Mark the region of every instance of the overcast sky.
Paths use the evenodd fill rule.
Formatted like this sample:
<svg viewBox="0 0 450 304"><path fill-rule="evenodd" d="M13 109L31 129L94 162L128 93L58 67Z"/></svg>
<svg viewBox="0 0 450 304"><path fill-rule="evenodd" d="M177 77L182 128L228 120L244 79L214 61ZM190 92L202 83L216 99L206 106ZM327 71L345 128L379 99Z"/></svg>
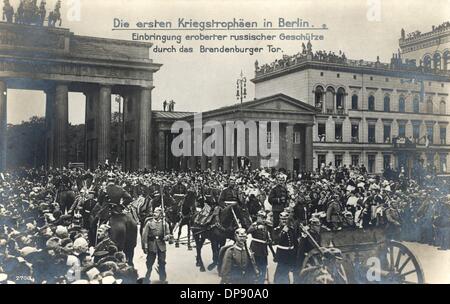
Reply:
<svg viewBox="0 0 450 304"><path fill-rule="evenodd" d="M437 25L449 20L450 0L380 0L318 0L272 1L212 0L208 1L194 0L179 1L171 0L80 0L80 21L70 21L66 15L70 5L78 0L63 0L63 27L67 28L79 35L131 40L131 33L126 31L112 31L113 18L117 17L131 22L152 20L171 21L176 24L177 18L183 18L207 21L213 19L225 21L240 18L261 23L264 18L275 22L280 17L293 20L299 18L309 22L316 27L326 24L329 30L322 32L326 40L319 42L313 42L313 49L323 49L337 52L342 49L348 58L355 59L376 60L377 54L384 63L389 61L393 52L397 51L401 27L408 33L417 30L424 32L430 31L432 25ZM265 51L260 54L251 55L201 54L197 51L192 54L156 54L150 51L150 56L155 62L163 64L161 70L154 75L153 108L159 110L164 99L173 99L176 103L176 110L185 111L201 111L235 103L236 79L242 70L249 80L254 77L254 63L256 59L262 64L281 57L283 53L271 54ZM45 109L44 94L40 92L8 90L8 123L17 123L34 115L43 116ZM69 94L70 123L84 123L84 94ZM286 54L291 55L301 50L301 41L293 42L277 42L272 43L281 47ZM378 2L381 8L380 21L372 21L367 17L369 8L376 8ZM267 42L237 43L249 47L266 47ZM248 83L249 99L254 97L254 86ZM47 11L52 9L56 0L47 0ZM169 32L159 31L158 34L186 34L186 32ZM200 43L185 43L195 49ZM16 9L19 0L10 0ZM156 40L155 45L168 46L172 43L162 44ZM236 43L226 42L217 44L230 46ZM288 32L300 34L309 31ZM205 43L211 46L217 46L213 43ZM148 34L155 33L149 29Z"/></svg>

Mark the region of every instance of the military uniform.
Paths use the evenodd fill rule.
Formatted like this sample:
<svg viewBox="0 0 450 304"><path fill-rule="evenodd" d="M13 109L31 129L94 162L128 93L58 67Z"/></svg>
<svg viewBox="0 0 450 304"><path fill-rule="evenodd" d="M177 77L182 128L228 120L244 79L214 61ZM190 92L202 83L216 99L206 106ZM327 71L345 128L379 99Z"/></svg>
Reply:
<svg viewBox="0 0 450 304"><path fill-rule="evenodd" d="M283 227L279 226L274 229L274 233L278 241L278 244L276 252L276 259L278 263L276 269L274 277L274 284L289 284L289 272L292 271L296 264L296 248L297 236L295 235L295 231L292 227L286 226L288 231L284 231Z"/></svg>
<svg viewBox="0 0 450 304"><path fill-rule="evenodd" d="M254 258L259 271L259 274L257 280L258 284L263 284L266 276L268 261L268 245L271 245L270 233L267 225L255 222L249 228L247 232L252 235L252 240L250 245L250 249L254 254Z"/></svg>
<svg viewBox="0 0 450 304"><path fill-rule="evenodd" d="M220 272L222 278L221 281L222 284L253 284L255 281L255 273L250 256L246 249L235 244L227 249L223 257L223 260Z"/></svg>
<svg viewBox="0 0 450 304"><path fill-rule="evenodd" d="M400 231L401 221L400 214L397 208L390 207L385 210L385 215L387 223L386 228L386 236L391 239L393 239L397 238Z"/></svg>
<svg viewBox="0 0 450 304"><path fill-rule="evenodd" d="M159 275L161 281L166 281L166 271L165 267L166 263L166 246L165 237L164 233L169 234L169 226L166 222L161 219L156 219L152 218L147 221L144 227L142 235L142 246L143 250L147 253L147 257L146 262L147 270L146 277L150 279L152 268L155 261L156 257L158 257L158 261Z"/></svg>
<svg viewBox="0 0 450 304"><path fill-rule="evenodd" d="M279 184L274 187L271 190L269 194L268 201L271 205L272 206L273 218L273 224L275 228L279 225L279 216L282 211L287 207L288 196L288 192L285 186L281 184Z"/></svg>
<svg viewBox="0 0 450 304"><path fill-rule="evenodd" d="M226 203L224 202L230 201L235 202L239 202L240 200L240 194L239 190L235 187L226 187L220 194L220 198L219 196L218 204L221 208L225 208L226 207Z"/></svg>

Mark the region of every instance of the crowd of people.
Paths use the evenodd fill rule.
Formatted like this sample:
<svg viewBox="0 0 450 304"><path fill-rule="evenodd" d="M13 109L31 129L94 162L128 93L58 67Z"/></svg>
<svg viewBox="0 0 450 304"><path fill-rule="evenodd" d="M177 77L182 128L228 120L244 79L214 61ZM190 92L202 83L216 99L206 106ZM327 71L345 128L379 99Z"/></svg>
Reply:
<svg viewBox="0 0 450 304"><path fill-rule="evenodd" d="M111 222L108 218L92 223L93 212L98 216L115 196L122 212L141 198L152 197L151 203L157 200L161 189L169 189L167 196L193 191L196 198L195 213L202 214L207 206L211 211L202 218L194 215L193 220L205 222L205 218L236 203L244 207L250 215L251 223L246 227L240 223L234 226L235 243L222 252L219 270L223 283L254 282L264 283L266 278L267 258L271 251L277 263L274 283L289 283L289 273L300 267L306 254L313 246L304 234L312 235L320 241L320 230L362 229L382 225L390 238L428 244L443 250L450 249L450 201L448 181L430 175L419 181L405 177L402 173L370 176L363 167L339 167L323 166L319 171L295 175L275 169L242 170L229 173L217 171L182 172L149 170L129 173L114 167L100 167L94 171L78 169L36 170L23 170L0 174L0 283L84 283L111 284L144 282L149 279L154 260L158 257L158 271L162 282L166 281L165 266L165 242L172 239L173 225L166 225L161 202L147 212L141 222L142 247L147 257L148 277L140 279L133 263L133 256L111 237ZM67 206L61 193L73 193L75 202ZM250 246L246 246L248 234L252 236ZM250 267L259 271L241 271ZM101 211L94 211L99 203ZM257 277L248 278L250 273Z"/></svg>

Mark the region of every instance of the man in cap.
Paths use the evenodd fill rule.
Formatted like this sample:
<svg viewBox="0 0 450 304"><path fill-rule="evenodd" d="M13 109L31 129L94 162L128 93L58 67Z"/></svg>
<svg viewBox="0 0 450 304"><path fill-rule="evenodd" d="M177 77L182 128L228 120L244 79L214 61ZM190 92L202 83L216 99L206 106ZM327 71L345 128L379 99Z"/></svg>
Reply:
<svg viewBox="0 0 450 304"><path fill-rule="evenodd" d="M235 244L225 249L220 267L221 284L254 284L258 273L253 257L246 247L247 233L245 229L240 228L235 231Z"/></svg>
<svg viewBox="0 0 450 304"><path fill-rule="evenodd" d="M279 216L282 211L287 207L288 201L288 192L286 186L286 180L285 175L281 174L277 174L277 183L271 190L269 194L268 201L272 207L273 217L273 224L276 228L279 224Z"/></svg>
<svg viewBox="0 0 450 304"><path fill-rule="evenodd" d="M102 258L108 255L110 251L111 246L116 246L114 242L110 239L109 235L109 231L110 227L106 224L102 224L97 230L97 240L93 255L94 257L94 262L97 262Z"/></svg>
<svg viewBox="0 0 450 304"><path fill-rule="evenodd" d="M321 241L320 230L321 232L321 223L319 219L313 216L309 221L309 225L306 227L303 226L300 235L299 239L299 243L297 253L297 270L299 271L294 272L294 280L297 284L298 276L302 269L304 261L308 253L312 250L316 248L315 242L320 245Z"/></svg>
<svg viewBox="0 0 450 304"><path fill-rule="evenodd" d="M281 212L279 218L279 226L274 229L274 235L277 240L276 262L278 262L275 273L274 278L274 284L290 284L289 276L289 272L293 271L296 263L296 253L297 237L294 228L289 225L289 215L285 212Z"/></svg>
<svg viewBox="0 0 450 304"><path fill-rule="evenodd" d="M149 218L144 227L142 235L142 247L145 254L147 254L146 264L147 268L145 278L149 283L153 265L155 261L156 257L158 257L158 268L160 281L167 284L166 277L166 241L171 239L168 223L163 218L162 209L159 207L155 207L153 214L153 218Z"/></svg>
<svg viewBox="0 0 450 304"><path fill-rule="evenodd" d="M133 199L132 199L131 195L120 186L116 184L116 176L112 173L108 173L108 182L105 189L99 196L99 202L102 207L106 205L106 204L110 204L110 207L116 212L122 212L123 209L131 203Z"/></svg>
<svg viewBox="0 0 450 304"><path fill-rule="evenodd" d="M252 238L250 246L250 249L254 254L255 261L259 271L259 274L257 279L257 283L263 284L266 276L268 261L267 256L268 258L268 245L273 253L272 242L270 235L269 228L266 222L266 214L264 210L260 210L257 214L257 220L251 225L247 231L248 234L251 234Z"/></svg>

